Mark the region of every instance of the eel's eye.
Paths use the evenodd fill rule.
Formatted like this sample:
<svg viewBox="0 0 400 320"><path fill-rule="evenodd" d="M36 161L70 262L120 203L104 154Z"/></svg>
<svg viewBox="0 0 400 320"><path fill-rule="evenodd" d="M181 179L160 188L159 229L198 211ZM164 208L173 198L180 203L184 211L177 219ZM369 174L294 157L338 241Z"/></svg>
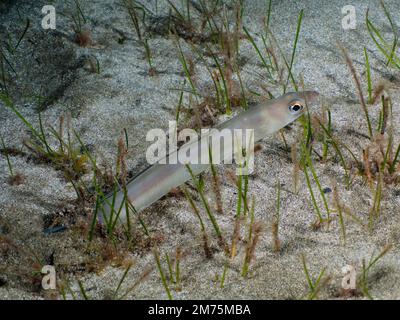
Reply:
<svg viewBox="0 0 400 320"><path fill-rule="evenodd" d="M303 109L303 105L299 104L300 103L296 103L294 104L289 106L289 111L294 114L295 114L299 112Z"/></svg>

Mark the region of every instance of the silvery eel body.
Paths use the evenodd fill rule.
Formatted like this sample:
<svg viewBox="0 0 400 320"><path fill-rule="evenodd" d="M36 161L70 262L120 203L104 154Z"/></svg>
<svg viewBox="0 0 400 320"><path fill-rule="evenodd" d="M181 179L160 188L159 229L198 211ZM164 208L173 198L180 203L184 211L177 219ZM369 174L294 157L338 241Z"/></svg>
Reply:
<svg viewBox="0 0 400 320"><path fill-rule="evenodd" d="M216 128L220 130L226 129L230 130L239 129L254 129L254 142L274 133L295 120L303 113L305 104L313 103L319 95L314 91L306 91L297 93L288 93L276 99L269 100L252 107L220 125ZM127 195L131 203L137 212L149 206L173 189L188 181L191 177L185 165L180 163L174 164L169 164L168 158L176 155L172 153L165 158L164 164L157 163L151 166L133 179L127 185ZM115 218L116 210L122 209L119 215L120 221L126 221L126 215L124 203L125 193L121 189L114 198L114 209L113 215ZM192 148L190 154L190 159L198 159L199 154L209 153L209 147L207 145L196 148ZM210 165L200 164L193 164L190 160L190 166L194 174L198 174L207 169ZM110 197L103 205L103 214L108 218L112 211L110 204L113 200ZM233 150L222 150L221 157L225 162ZM190 147L193 142L185 143L180 149L179 152ZM217 151L213 149L212 154Z"/></svg>

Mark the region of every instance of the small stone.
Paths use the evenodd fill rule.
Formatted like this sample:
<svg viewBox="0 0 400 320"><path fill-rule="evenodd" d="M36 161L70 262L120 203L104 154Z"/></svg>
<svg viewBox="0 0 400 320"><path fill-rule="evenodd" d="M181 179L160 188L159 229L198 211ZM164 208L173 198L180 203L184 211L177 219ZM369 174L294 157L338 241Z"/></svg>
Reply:
<svg viewBox="0 0 400 320"><path fill-rule="evenodd" d="M325 194L333 192L332 191L332 189L328 187L325 187L323 190L324 195Z"/></svg>

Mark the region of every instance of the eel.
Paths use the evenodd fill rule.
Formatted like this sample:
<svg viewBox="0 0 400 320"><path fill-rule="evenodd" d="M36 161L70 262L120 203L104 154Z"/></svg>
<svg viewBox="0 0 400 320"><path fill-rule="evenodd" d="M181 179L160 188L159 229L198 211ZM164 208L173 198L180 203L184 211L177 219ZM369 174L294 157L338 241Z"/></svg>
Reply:
<svg viewBox="0 0 400 320"><path fill-rule="evenodd" d="M185 152L190 149L190 159L194 162L189 164L194 176L209 168L210 164L200 164L192 160L205 153L214 157L215 152L221 151L222 161L231 161L229 154L233 154L233 147L219 150L211 149L210 145L197 143L195 149L192 145L198 141L194 140L186 143L176 151L172 152L158 162L152 165L129 181L124 188L117 191L105 198L101 205L102 212L99 216L99 222L120 220L120 222L125 222L127 218L127 209L138 212L146 208L174 189L191 179L191 175L185 163L169 163L169 159L177 156L176 152ZM226 121L216 127L220 132L225 129L231 130L238 129L254 129L252 139L256 142L268 135L275 133L301 116L308 105L315 103L319 95L316 91L289 92L278 98L260 102ZM211 138L213 133L209 133ZM128 204L125 199L129 199Z"/></svg>

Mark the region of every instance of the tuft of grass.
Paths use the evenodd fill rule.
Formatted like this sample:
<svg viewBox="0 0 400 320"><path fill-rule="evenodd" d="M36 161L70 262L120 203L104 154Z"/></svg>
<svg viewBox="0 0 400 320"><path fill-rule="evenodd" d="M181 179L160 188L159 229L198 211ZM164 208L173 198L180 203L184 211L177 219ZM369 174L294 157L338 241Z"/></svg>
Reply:
<svg viewBox="0 0 400 320"><path fill-rule="evenodd" d="M83 300L91 300L91 299L86 290L81 280L78 279L77 282L79 288L79 292L75 292L71 287L69 280L65 279L59 283L58 288L60 294L63 300L67 300L67 294L70 294L73 300L77 300L79 298L78 295L79 293ZM119 296L120 290L132 266L132 263L130 263L125 270L121 278L118 283L117 287L109 298L113 300L120 300L124 298L148 276L152 269L147 269L133 285L129 288L126 291L123 295Z"/></svg>
<svg viewBox="0 0 400 320"><path fill-rule="evenodd" d="M100 62L98 58L94 55L91 55L87 60L87 61L89 64L89 68L90 72L100 74L101 72Z"/></svg>
<svg viewBox="0 0 400 320"><path fill-rule="evenodd" d="M96 207L94 212L90 230L88 235L90 242L93 238L98 215L102 210L107 233L112 239L119 221L119 217L124 205L127 216L127 224L123 226L126 235L129 240L131 233L131 223L129 218L132 213L137 217L145 235L149 235L147 227L142 219L128 199L127 195L126 180L127 173L125 159L129 143L126 131L124 129L125 143L122 135L118 142L119 149L117 163L117 173L116 177L111 177L111 184L113 184L113 193L109 201L102 191L102 187L109 184L110 179L107 173L101 172L94 157L90 153L77 132L72 129L76 142L72 140L69 124L68 130L64 130L64 118L60 116L60 122L58 131L50 126L48 133L45 130L41 116L39 112L39 120L38 129L23 116L14 105L10 97L4 94L0 94L0 98L8 108L16 114L32 133L33 139L25 142L25 146L35 154L37 158L54 164L56 168L63 171L67 180L71 183L75 190L79 199L83 201L94 196ZM95 195L81 178L82 175L89 172L89 168L93 174L93 185ZM124 191L124 200L119 208L116 208L115 200L118 190ZM110 217L108 219L104 213L103 203L107 203L112 208ZM49 138L58 143L58 148L50 145Z"/></svg>
<svg viewBox="0 0 400 320"><path fill-rule="evenodd" d="M172 264L170 259L168 253L165 253L165 258L167 263L169 274L169 279L171 282L175 282L174 277L173 271L172 268Z"/></svg>
<svg viewBox="0 0 400 320"><path fill-rule="evenodd" d="M68 280L64 280L59 286L59 291L64 300L67 300L67 291L69 292L73 300L77 300L76 294L75 293L72 289Z"/></svg>
<svg viewBox="0 0 400 320"><path fill-rule="evenodd" d="M387 121L388 123L389 116L391 116L391 120L393 120L392 107L392 102L390 98L391 97L385 97L382 93L381 100L381 107L382 105L379 115L379 119L377 131L379 134L384 135L388 125ZM390 124L389 139L393 139L393 132L392 127L393 129L393 123L391 122Z"/></svg>
<svg viewBox="0 0 400 320"><path fill-rule="evenodd" d="M152 60L152 54L148 38L142 30L142 26L147 27L145 22L146 16L150 11L140 3L135 0L121 0L123 6L127 11L135 31L139 42L144 48L145 56L147 62L149 66L149 75L155 75L157 72L153 65Z"/></svg>
<svg viewBox="0 0 400 320"><path fill-rule="evenodd" d="M311 196L313 205L314 205L315 211L318 217L318 221L319 225L323 223L324 221L324 220L316 200L314 193L312 189L310 180L308 172L307 167L304 168L304 173L309 191Z"/></svg>
<svg viewBox="0 0 400 320"><path fill-rule="evenodd" d="M384 13L388 20L392 31L394 36L389 58L387 62L387 65L389 65L393 59L396 54L398 43L398 36L397 27L394 22L390 14L385 5L383 0L380 0L380 3L383 9Z"/></svg>
<svg viewBox="0 0 400 320"><path fill-rule="evenodd" d="M80 292L84 300L90 300L89 296L88 296L86 291L81 281L79 280L78 279L78 283L80 291Z"/></svg>
<svg viewBox="0 0 400 320"><path fill-rule="evenodd" d="M370 229L372 229L375 219L379 217L381 213L381 202L383 187L383 179L382 174L383 173L379 172L375 190L374 193L373 203L369 213L369 222L368 224Z"/></svg>
<svg viewBox="0 0 400 320"><path fill-rule="evenodd" d="M244 108L248 107L245 88L240 73L240 68L238 60L239 42L241 38L243 9L244 4L243 1L236 2L232 14L228 14L227 6L222 2L216 1L209 5L202 1L197 3L190 1L190 7L195 9L200 15L200 20L203 19L202 30L207 26L211 36L200 36L203 50L197 44L195 40L188 42L192 50L203 64L207 71L214 86L214 92L210 94L202 94L202 89L197 86L194 75L191 59L184 56L179 37L186 39L190 38L198 38L198 36L189 36L189 34L197 34L192 30L186 36L175 30L171 30L178 50L178 57L181 63L185 77L191 89L179 89L195 95L197 101L197 105L207 104L222 113L231 114L233 108L240 105ZM172 10L179 20L184 20L188 25L187 14L182 10L183 4L179 10L178 6L173 5ZM210 62L206 60L206 56L212 59L213 67L210 67ZM214 19L215 15L219 17L218 22ZM237 87L237 81L240 87L240 93ZM203 102L198 101L199 97L203 99ZM233 78L236 73L238 80ZM195 108L194 113L200 113ZM230 23L231 19L235 23ZM191 26L194 27L192 20ZM233 30L231 25L234 25Z"/></svg>
<svg viewBox="0 0 400 320"><path fill-rule="evenodd" d="M372 268L373 267L389 252L393 245L389 244L387 244L378 255L374 256L374 254L372 254L370 260L369 258L368 264L363 258L362 263L362 271L361 275L358 280L357 283L358 286L364 295L365 296L372 300L373 298L370 293L369 290L369 275Z"/></svg>
<svg viewBox="0 0 400 320"><path fill-rule="evenodd" d="M380 3L386 17L389 22L393 35L393 43L391 44L382 36L379 30L373 23L369 18L369 8L366 12L366 17L365 19L368 32L371 38L380 52L382 53L387 60L386 63L387 66L391 65L400 70L400 59L396 52L397 52L398 42L398 38L397 27L394 22L392 18L383 1L381 0Z"/></svg>
<svg viewBox="0 0 400 320"><path fill-rule="evenodd" d="M214 80L218 87L218 95L223 97L223 106L224 104L226 114L230 115L232 111L231 92L231 86L229 85L232 81L230 77L233 71L228 69L227 65L223 66L221 64L211 48L206 45L208 51L216 66L219 72L214 74ZM222 81L222 86L221 84Z"/></svg>
<svg viewBox="0 0 400 320"><path fill-rule="evenodd" d="M223 289L225 284L226 277L229 264L228 260L227 260L224 265L223 273L222 274L220 284L220 288Z"/></svg>
<svg viewBox="0 0 400 320"><path fill-rule="evenodd" d="M288 70L288 74L285 86L284 87L284 93L286 93L287 87L289 83L290 78L296 91L298 91L298 88L296 83L292 74L292 70L294 62L297 46L298 41L300 33L304 12L303 8L300 12L298 19L296 33L294 42L293 47L290 63Z"/></svg>
<svg viewBox="0 0 400 320"><path fill-rule="evenodd" d="M10 96L4 93L0 93L0 99L4 104L4 105L17 115L17 116L30 130L36 139L37 139L45 145L47 151L50 153L52 150L49 146L46 139L45 135L43 133L41 118L39 112L39 120L41 131L42 132L38 132L28 120L18 111L13 102Z"/></svg>
<svg viewBox="0 0 400 320"><path fill-rule="evenodd" d="M192 71L183 52L180 42L179 38L175 35L175 40L177 48L178 48L179 60L183 68L184 73L188 82L189 82L192 92L196 97L200 96L200 95L197 91L197 89L193 78Z"/></svg>
<svg viewBox="0 0 400 320"><path fill-rule="evenodd" d="M313 279L312 279L308 269L305 256L302 253L301 257L303 270L306 277L307 283L309 290L308 294L306 296L308 300L313 300L317 298L320 291L323 287L328 282L329 278L330 277L324 277L326 268L324 268L320 271L318 276L314 282Z"/></svg>
<svg viewBox="0 0 400 320"><path fill-rule="evenodd" d="M368 110L368 108L365 101L361 84L361 82L354 67L352 60L349 55L346 49L340 44L338 44L340 49L342 52L344 56L347 65L352 75L358 94L362 109L364 113L365 118L367 125L369 138L371 139L373 138L373 134L372 127Z"/></svg>
<svg viewBox="0 0 400 320"><path fill-rule="evenodd" d="M26 35L30 27L31 21L27 18L25 22L25 26L23 30L15 42L14 36L9 33L6 36L4 40L0 42L0 88L4 91L6 95L9 95L8 85L8 81L9 81L12 74L17 75L17 74L13 65L14 63L14 57L19 47Z"/></svg>
<svg viewBox="0 0 400 320"><path fill-rule="evenodd" d="M330 210L324 193L320 183L314 167L312 163L311 157L309 152L304 144L302 144L302 162L304 173L306 180L311 196L314 207L319 220L319 224L320 224L326 221L329 225L330 217ZM319 192L324 204L326 212L326 218L324 218L318 205L313 191L311 185L311 181L308 172L308 168L311 173L318 188Z"/></svg>
<svg viewBox="0 0 400 320"><path fill-rule="evenodd" d="M129 287L126 290L122 295L117 298L120 300L125 299L127 295L131 292L141 283L146 279L153 270L154 268L152 267L148 267L133 284Z"/></svg>
<svg viewBox="0 0 400 320"><path fill-rule="evenodd" d="M82 8L82 4L81 4L80 0L73 0L71 5L74 8L70 12L64 13L59 13L72 21L72 26L75 36L75 41L78 45L83 47L88 46L91 42L91 36L89 31L85 30L88 20Z"/></svg>
<svg viewBox="0 0 400 320"><path fill-rule="evenodd" d="M175 289L176 291L180 291L181 290L180 277L180 263L182 255L182 249L179 247L177 247L175 253L175 258L171 259L167 252L165 255L165 259L167 264L169 275L169 281L173 284L175 285Z"/></svg>
<svg viewBox="0 0 400 320"><path fill-rule="evenodd" d="M82 31L82 27L87 23L87 20L84 14L79 0L74 0L76 12L75 13L72 17L73 21L74 21L76 30L74 31L78 31L80 32Z"/></svg>
<svg viewBox="0 0 400 320"><path fill-rule="evenodd" d="M219 244L227 253L229 252L229 248L227 246L224 238L222 234L221 230L215 217L212 212L204 194L201 184L200 180L195 177L192 170L188 164L186 164L186 167L192 179L195 184L195 187L200 196L202 202L208 216L213 226L215 232L218 238Z"/></svg>
<svg viewBox="0 0 400 320"><path fill-rule="evenodd" d="M243 208L243 215L246 216L249 211L248 200L248 190L249 184L248 165L249 165L248 161L247 154L243 156L245 156L244 163L238 163L239 169L239 177L236 184L238 189L238 198L236 214L236 218L240 218L242 213L242 206ZM247 150L244 152L247 153Z"/></svg>
<svg viewBox="0 0 400 320"><path fill-rule="evenodd" d="M368 54L366 49L364 46L364 53L366 69L367 82L368 90L368 102L370 105L373 101L372 94L373 88L372 90L371 72L371 68L370 66Z"/></svg>
<svg viewBox="0 0 400 320"><path fill-rule="evenodd" d="M139 4L134 0L121 0L122 4L125 8L127 11L130 18L138 39L141 42L143 42L142 32L141 27L141 23L144 23L146 13L142 6Z"/></svg>
<svg viewBox="0 0 400 320"><path fill-rule="evenodd" d="M140 224L144 235L149 236L149 231L144 221L128 197L127 184L127 171L125 159L129 145L129 140L125 128L118 141L117 171L111 182L113 187L111 195L107 196L101 191L101 186L97 181L95 172L93 181L93 185L96 191L96 205L89 234L89 240L93 239L94 228L95 228L99 212L101 212L107 234L112 238L114 234L119 226L121 212L125 208L126 218L126 224L122 225L126 236L129 241L131 238L131 216L135 216ZM86 151L91 162L93 168L97 168L96 161L89 153L83 144L81 139L77 136L82 148ZM116 205L116 198L119 191L123 192L124 196L123 200L118 208ZM111 212L109 216L106 215L104 206L105 204L111 208Z"/></svg>
<svg viewBox="0 0 400 320"><path fill-rule="evenodd" d="M154 248L153 253L156 263L156 265L160 275L162 283L166 293L169 300L173 300L173 298L166 279L165 274L162 267L157 249L155 249Z"/></svg>
<svg viewBox="0 0 400 320"><path fill-rule="evenodd" d="M178 19L185 25L191 28L193 28L191 19L190 8L190 2L187 0L185 0L186 4L181 3L183 8L180 11L177 6L174 5L172 1L168 0L166 0L168 3L170 7L175 14Z"/></svg>
<svg viewBox="0 0 400 320"><path fill-rule="evenodd" d="M276 57L273 51L272 45L268 47L268 33L272 33L270 29L270 19L272 11L272 0L270 0L267 7L266 16L264 20L264 34L261 35L263 46L263 50L266 54L266 58L268 59L268 64L266 63L266 59L262 56L261 52L262 52L256 44L255 40L253 38L247 30L248 29L244 30L249 40L253 46L257 53L260 58L262 64L266 69L269 77L272 78L272 72L277 72L279 68Z"/></svg>
<svg viewBox="0 0 400 320"><path fill-rule="evenodd" d="M232 236L231 249L231 253L230 257L233 258L236 256L237 250L237 244L240 238L240 234L241 224L245 219L248 215L247 214L251 209L249 211L247 198L248 188L248 175L244 174L244 170L247 170L247 161L244 166L239 164L240 173L237 178L237 175L231 175L231 178L237 188L237 204L235 217L234 222L234 227Z"/></svg>
<svg viewBox="0 0 400 320"><path fill-rule="evenodd" d="M206 258L211 258L212 254L209 245L208 236L205 227L204 223L201 217L200 212L193 199L187 189L183 186L181 188L185 196L192 208L195 214L199 221L202 234L203 246Z"/></svg>
<svg viewBox="0 0 400 320"><path fill-rule="evenodd" d="M16 52L22 42L22 41L26 35L29 28L30 28L30 24L31 22L29 18L27 18L25 24L25 26L21 34L15 44L12 42L14 42L12 38L13 38L11 34L8 34L5 40L4 41L4 49L1 50L1 54L4 58L4 50L5 50L12 55L15 55Z"/></svg>
<svg viewBox="0 0 400 320"><path fill-rule="evenodd" d="M311 115L309 111L308 105L306 103L306 113L302 115L299 119L300 122L303 128L303 134L301 138L307 149L310 149L310 153L313 148L312 146L313 136L313 132L314 132L312 123L311 119Z"/></svg>
<svg viewBox="0 0 400 320"><path fill-rule="evenodd" d="M64 137L64 118L60 117L59 129L57 130L50 126L48 134L45 132L41 116L39 112L39 129L35 129L34 125L27 120L18 110L13 103L10 97L0 93L0 99L4 102L5 106L15 113L31 132L33 136L33 138L24 142L25 147L32 151L38 160L52 163L55 167L63 172L67 180L71 182L78 181L80 177L88 171L88 157L82 153L80 149L73 144L70 138L69 128L68 127L67 138ZM49 138L58 142L58 148L52 147L50 145Z"/></svg>
<svg viewBox="0 0 400 320"><path fill-rule="evenodd" d="M249 267L251 263L254 258L254 254L259 240L262 229L261 224L254 222L254 216L255 200L253 196L252 203L250 211L250 217L246 249L244 261L242 269L242 274L241 272L242 277L247 277L249 271Z"/></svg>
<svg viewBox="0 0 400 320"><path fill-rule="evenodd" d="M346 184L347 188L349 188L351 182L347 163L346 162L343 154L339 146L339 142L333 137L330 127L326 128L318 119L318 122L320 126L323 130L329 140L326 140L327 145L328 143L332 145L335 150L343 169L344 169L345 173ZM346 147L354 157L356 161L357 164L358 162L357 158L354 155L349 148Z"/></svg>
<svg viewBox="0 0 400 320"><path fill-rule="evenodd" d="M195 53L196 52L197 56L205 66L208 73L213 83L215 94L215 103L218 110L223 110L224 106L222 101L224 94L220 83L217 74L213 71L212 71L207 62L201 51L193 46L192 47Z"/></svg>
<svg viewBox="0 0 400 320"><path fill-rule="evenodd" d="M275 75L279 78L278 82L281 82L283 74L283 69L279 67L277 55L274 50L274 46L278 48L281 57L287 70L287 79L282 83L283 93L286 93L290 80L296 92L298 90L298 86L292 71L294 65L298 42L300 35L302 22L304 14L304 10L301 10L299 14L295 36L290 61L286 58L271 30L269 25L272 8L272 1L270 1L267 7L267 11L266 18L264 22L264 29L265 35L261 35L263 47L258 46L254 38L246 27L242 27L247 38L255 50L263 68L267 71L267 75L270 80L277 81L273 79ZM262 55L265 51L266 56Z"/></svg>
<svg viewBox="0 0 400 320"><path fill-rule="evenodd" d="M272 66L268 63L267 62L256 43L254 39L251 35L247 28L244 26L243 25L243 30L245 33L249 41L255 50L260 59L261 62L263 66L267 71L269 76L272 77L272 73L271 72ZM268 51L267 52L268 54Z"/></svg>
<svg viewBox="0 0 400 320"><path fill-rule="evenodd" d="M120 280L113 294L112 298L115 300L115 299L119 299L118 296L118 294L122 285L126 278L133 264L131 263L129 263Z"/></svg>
<svg viewBox="0 0 400 320"><path fill-rule="evenodd" d="M125 234L129 240L131 233L131 226L130 217L132 214L137 217L142 229L144 235L148 236L150 235L147 227L140 214L136 210L134 206L128 197L127 192L127 186L121 186L115 178L115 181L112 194L108 199L104 194L104 193L97 189L99 191L97 195L99 198L98 203L100 204L98 209L95 213L95 216L98 216L98 210L102 210L102 215L106 229L108 235L113 238L114 233L116 232L119 225L120 220L120 216L123 208L125 208L126 216L126 225L122 224ZM117 194L121 190L124 194L124 198L119 207L117 207L115 202ZM107 218L104 208L104 203L111 207L111 214ZM93 221L95 221L95 217L93 217Z"/></svg>

